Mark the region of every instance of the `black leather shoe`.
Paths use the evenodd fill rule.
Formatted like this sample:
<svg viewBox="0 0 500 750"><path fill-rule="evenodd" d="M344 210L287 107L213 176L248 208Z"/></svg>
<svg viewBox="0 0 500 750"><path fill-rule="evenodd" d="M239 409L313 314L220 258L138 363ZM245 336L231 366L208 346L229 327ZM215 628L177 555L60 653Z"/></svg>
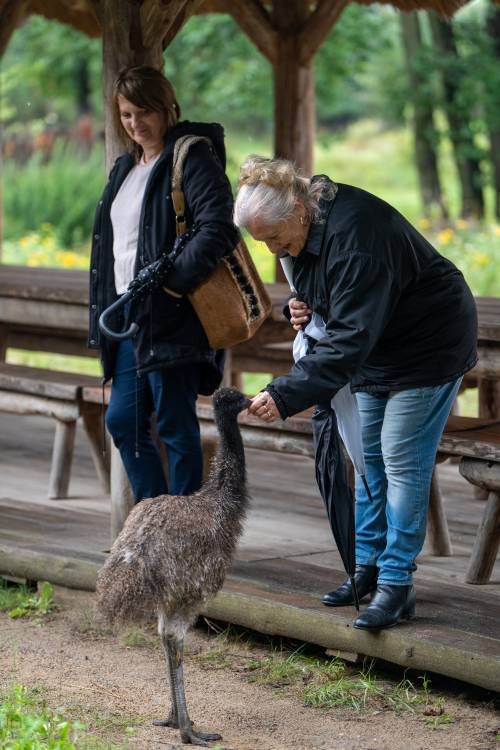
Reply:
<svg viewBox="0 0 500 750"><path fill-rule="evenodd" d="M373 630L380 630L394 626L402 619L411 619L415 614L415 607L416 597L413 585L400 586L402 585L381 584L377 586L376 592L367 608L354 622L354 628Z"/></svg>
<svg viewBox="0 0 500 750"><path fill-rule="evenodd" d="M373 565L356 565L355 573L354 577L356 585L359 601L368 594L376 590L377 585L378 567ZM347 579L339 588L334 591L326 593L322 598L322 603L326 606L330 606L334 607L343 606L354 605L354 601L352 587L350 579Z"/></svg>

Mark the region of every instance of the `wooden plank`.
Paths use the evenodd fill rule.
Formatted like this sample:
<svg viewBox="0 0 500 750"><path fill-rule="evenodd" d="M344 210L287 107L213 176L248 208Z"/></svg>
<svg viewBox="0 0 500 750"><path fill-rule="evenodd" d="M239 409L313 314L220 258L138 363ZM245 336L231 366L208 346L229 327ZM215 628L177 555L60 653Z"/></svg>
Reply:
<svg viewBox="0 0 500 750"><path fill-rule="evenodd" d="M61 331L59 335L45 335L34 331L32 326L24 327L18 324L9 324L9 329L7 337L7 347L29 351L36 351L53 353L76 356L84 356L93 358L97 358L99 354L98 350L87 348L87 331Z"/></svg>
<svg viewBox="0 0 500 750"><path fill-rule="evenodd" d="M95 387L101 382L99 378L92 376L46 369L4 363L0 363L0 390L34 395L42 397L73 401L79 398L83 387Z"/></svg>
<svg viewBox="0 0 500 750"><path fill-rule="evenodd" d="M496 297L475 297L478 314L478 320L479 324L478 331L478 335L479 339L494 341L500 341L500 298Z"/></svg>
<svg viewBox="0 0 500 750"><path fill-rule="evenodd" d="M80 410L78 403L70 401L63 401L53 398L49 399L20 393L6 392L0 391L0 412L4 412L19 415L43 415L63 421L70 422L78 419Z"/></svg>
<svg viewBox="0 0 500 750"><path fill-rule="evenodd" d="M5 323L15 323L22 320L24 326L29 325L35 329L39 326L49 327L58 330L75 330L84 332L88 330L88 309L82 305L69 303L62 305L58 302L43 302L27 299L19 299L11 297L0 297L0 320Z"/></svg>
<svg viewBox="0 0 500 750"><path fill-rule="evenodd" d="M39 268L2 264L0 268L0 297L11 297L34 300L55 301L65 303L77 303L88 307L88 272L73 269Z"/></svg>
<svg viewBox="0 0 500 750"><path fill-rule="evenodd" d="M480 342L478 344L478 362L471 372L474 376L486 378L498 379L500 371L500 348L496 344L489 342Z"/></svg>

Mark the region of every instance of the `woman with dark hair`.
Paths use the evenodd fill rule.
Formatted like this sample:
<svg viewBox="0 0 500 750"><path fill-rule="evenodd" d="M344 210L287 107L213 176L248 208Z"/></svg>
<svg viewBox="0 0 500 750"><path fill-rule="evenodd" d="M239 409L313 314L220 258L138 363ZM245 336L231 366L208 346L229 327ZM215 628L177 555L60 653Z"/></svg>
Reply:
<svg viewBox="0 0 500 750"><path fill-rule="evenodd" d="M105 381L112 379L111 397L106 416L107 427L121 455L136 501L168 492L160 457L151 435L151 418L155 412L157 433L167 452L170 494L185 495L200 488L202 475L202 457L199 428L195 408L197 393L211 394L222 379L223 352L210 349L204 330L187 296L236 244L238 233L232 221L232 194L225 172L224 134L221 125L180 121L180 110L173 87L160 70L143 66L122 70L115 83L113 95L116 126L127 152L115 162L96 212L91 256L89 345L100 349ZM197 224L198 231L176 261L165 288L154 291L140 306L136 318L140 330L134 339L116 342L103 338L97 325L101 313L124 292L136 274L173 246L176 234L175 217L171 196L172 160L176 140L185 135L205 136L212 143L198 142L190 148L184 167L183 180L188 225ZM110 318L111 328L120 329L124 320Z"/></svg>
<svg viewBox="0 0 500 750"><path fill-rule="evenodd" d="M474 299L460 271L437 251L397 210L368 192L349 185L335 183L326 176L304 177L288 161L250 157L242 167L235 207L235 224L246 227L254 238L265 242L272 253L290 255L293 265L293 285L298 293L289 302L289 319L297 331L307 324L313 312L325 322L319 338L309 339L309 352L296 362L289 374L274 379L253 401L249 411L267 422L288 417L314 405L329 411L331 398L348 382L356 395L361 421L366 477L373 499L369 498L361 478L356 475L356 587L360 598L373 594L370 604L354 623L357 628L376 630L395 625L401 619L412 617L415 610L415 593L412 582L415 560L424 543L430 483L440 437L463 376L476 362L477 323ZM323 604L336 607L354 604L354 590L349 579L336 590L324 595Z"/></svg>

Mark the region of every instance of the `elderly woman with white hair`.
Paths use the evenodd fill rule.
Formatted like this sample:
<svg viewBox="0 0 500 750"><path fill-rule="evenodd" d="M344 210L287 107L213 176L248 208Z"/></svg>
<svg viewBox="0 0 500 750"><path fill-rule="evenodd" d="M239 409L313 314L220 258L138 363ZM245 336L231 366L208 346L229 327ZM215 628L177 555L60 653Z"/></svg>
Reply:
<svg viewBox="0 0 500 750"><path fill-rule="evenodd" d="M247 229L254 239L265 242L272 254L288 254L293 259L293 284L297 294L289 302L289 319L297 331L309 321L312 311L320 315L326 324L326 335L318 341L310 340L308 353L295 363L287 375L277 377L253 400L249 411L268 422L283 419L314 405L325 404L348 382L357 399L361 420L367 482L374 500L370 501L363 484L356 476L356 582L359 598L372 594L371 601L353 625L371 631L389 627L415 614L415 594L412 577L424 541L430 485L438 444L463 376L476 362L477 321L474 299L460 271L444 257L394 208L370 193L353 186L333 182L327 176L304 177L287 160L274 160L253 156L241 168L234 223ZM354 603L350 580L323 596L324 605L342 606Z"/></svg>

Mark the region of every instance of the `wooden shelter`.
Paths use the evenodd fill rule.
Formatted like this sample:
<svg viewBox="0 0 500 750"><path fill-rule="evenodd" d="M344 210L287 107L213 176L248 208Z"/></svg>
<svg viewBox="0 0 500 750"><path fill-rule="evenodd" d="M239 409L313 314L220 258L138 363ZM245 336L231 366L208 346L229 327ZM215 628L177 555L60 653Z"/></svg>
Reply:
<svg viewBox="0 0 500 750"><path fill-rule="evenodd" d="M269 2L262 0L0 0L0 57L5 49L13 31L31 15L36 14L65 23L90 36L103 36L103 82L106 105L106 153L108 166L121 150L112 125L109 91L118 70L123 66L135 64L162 65L163 52L193 14L218 13L229 14L273 66L275 110L274 145L275 156L293 159L308 174L312 173L315 126L315 108L313 62L315 54L332 29L350 0L273 0ZM383 0L401 10L432 9L447 17L469 0ZM360 0L369 5L373 0Z"/></svg>

